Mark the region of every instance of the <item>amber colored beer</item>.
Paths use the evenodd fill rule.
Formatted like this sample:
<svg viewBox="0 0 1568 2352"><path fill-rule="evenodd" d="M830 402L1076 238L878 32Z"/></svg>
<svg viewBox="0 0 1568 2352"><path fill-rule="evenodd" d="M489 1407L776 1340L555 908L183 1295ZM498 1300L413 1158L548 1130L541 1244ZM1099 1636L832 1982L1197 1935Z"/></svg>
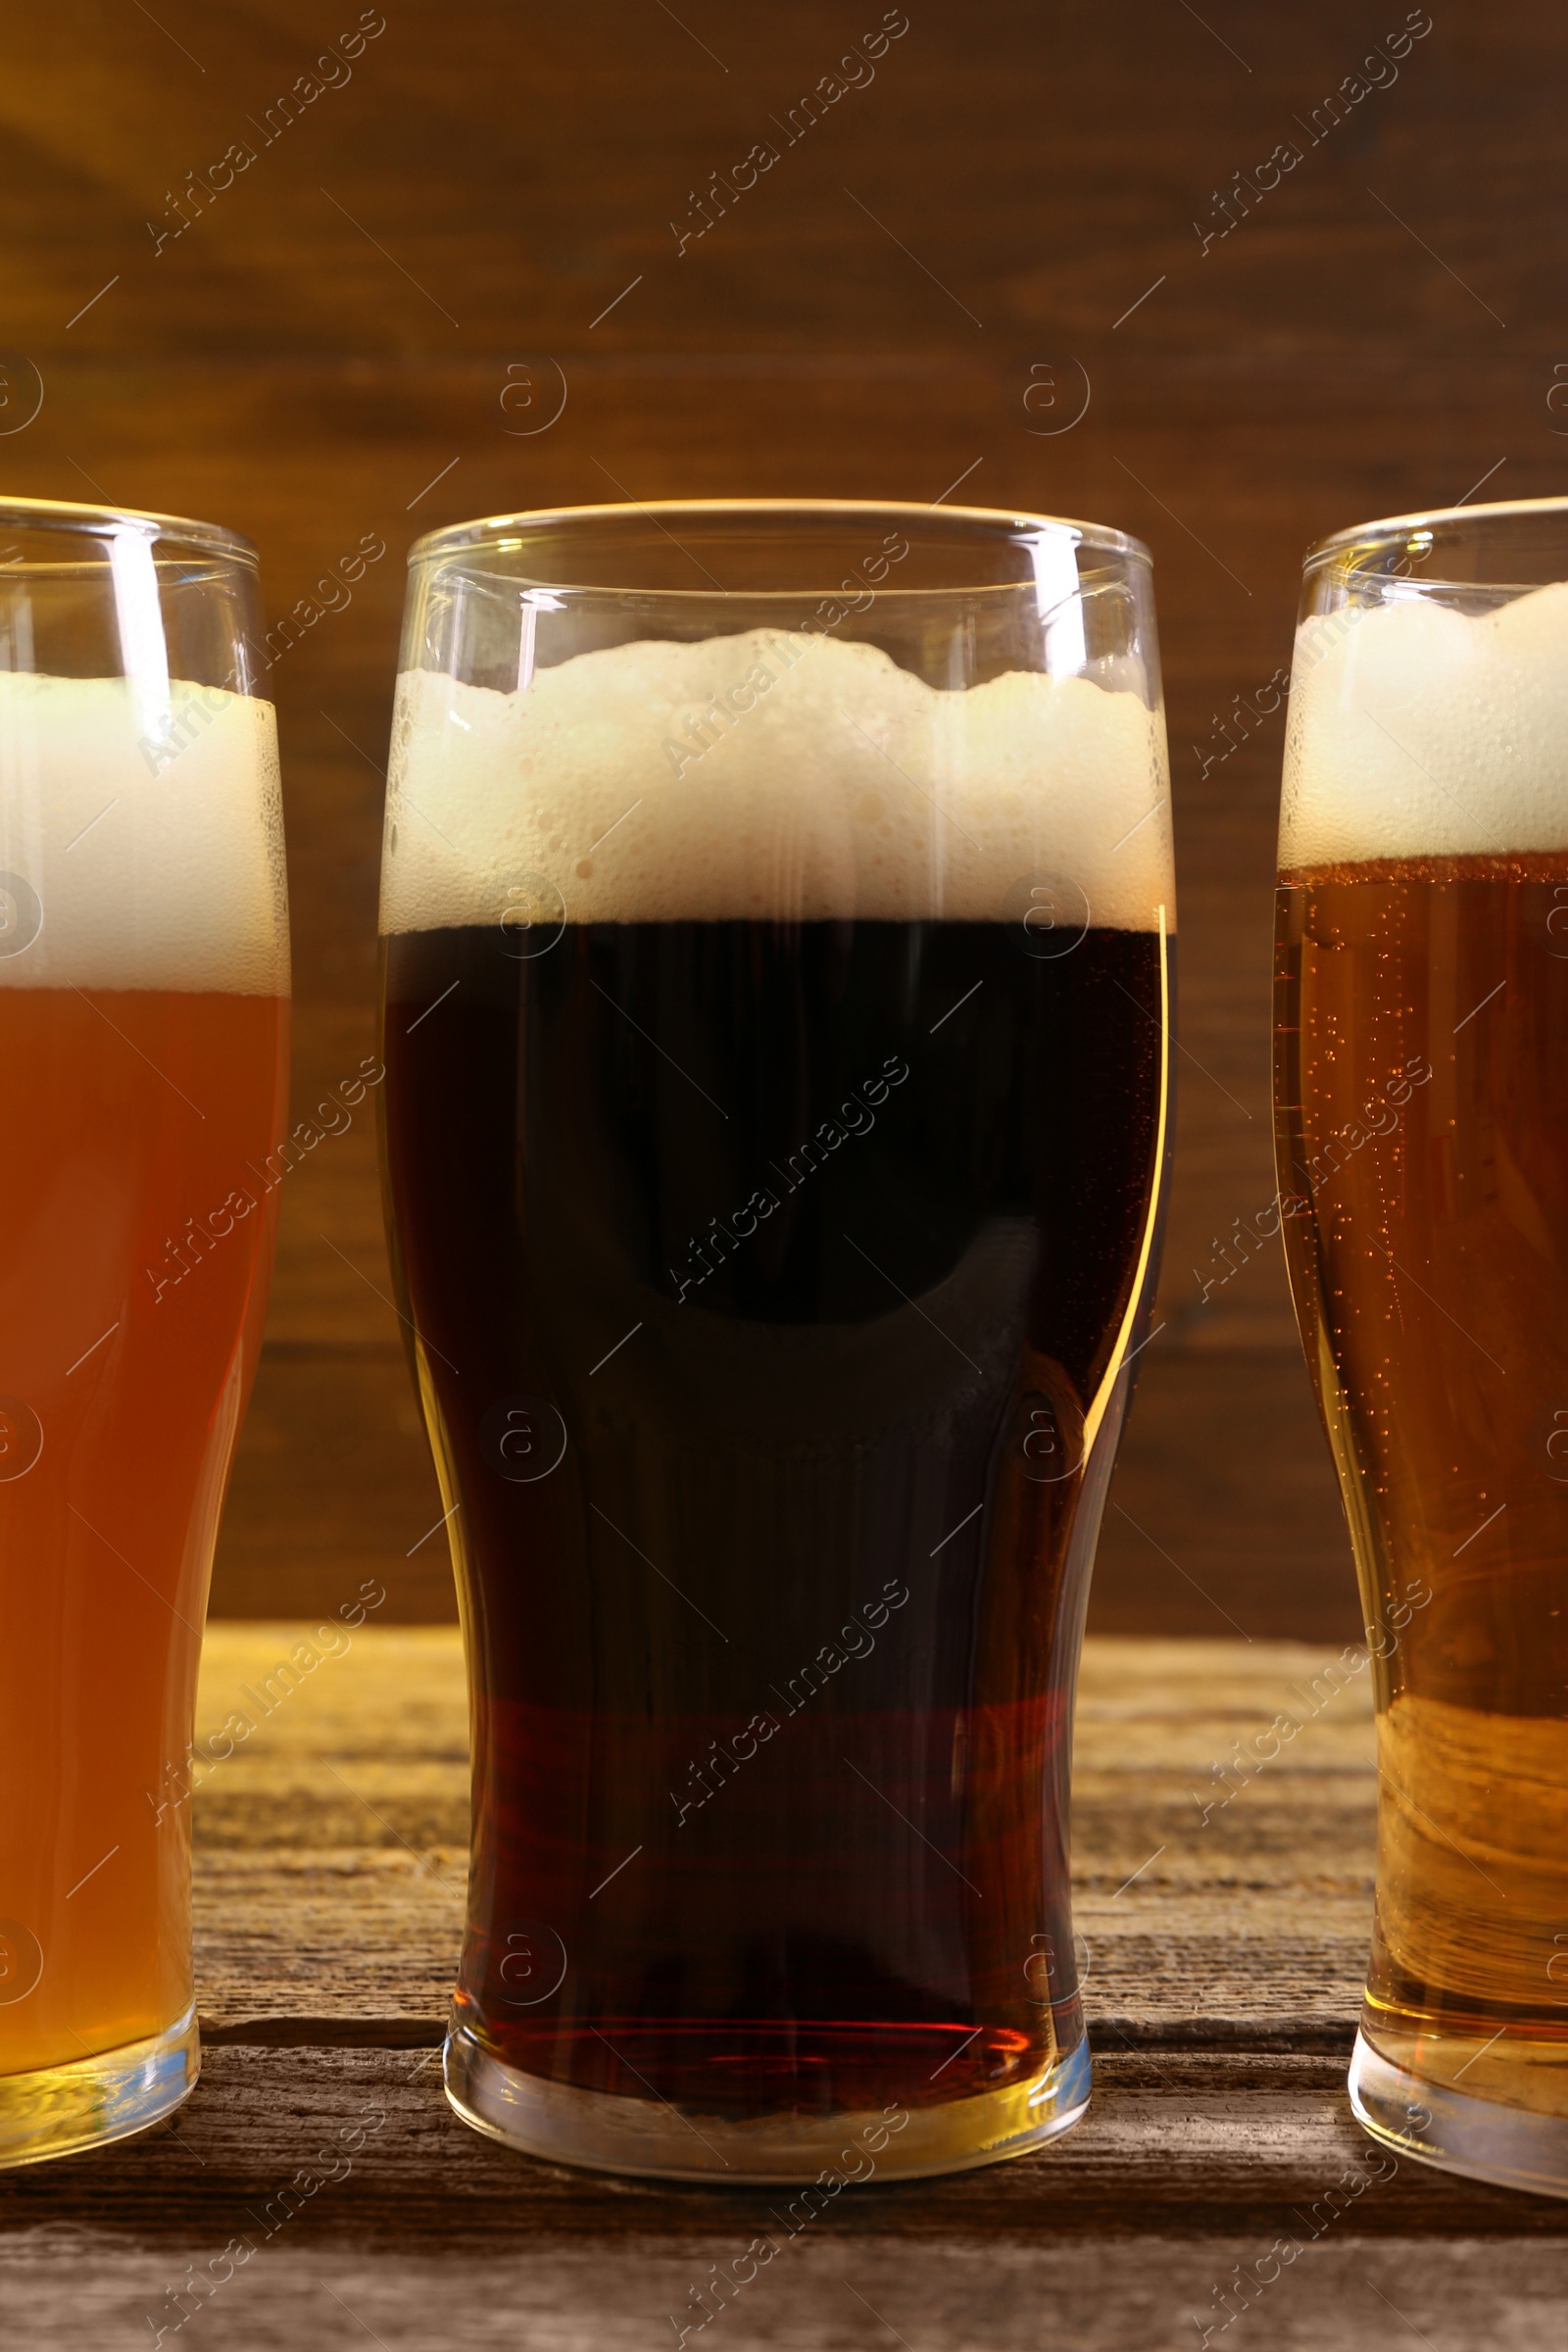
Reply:
<svg viewBox="0 0 1568 2352"><path fill-rule="evenodd" d="M188 1747L209 1565L229 1463L257 1357L275 1221L275 1177L266 1164L284 1105L288 1002L273 995L70 987L0 987L0 1068L4 1068L7 1134L0 1168L0 2077L60 2065L163 2033L190 2007Z"/></svg>
<svg viewBox="0 0 1568 2352"><path fill-rule="evenodd" d="M1298 1312L1346 1503L1380 1674L1378 1909L1362 2032L1375 2050L1419 2080L1546 2116L1568 2116L1568 852L1414 858L1285 871L1278 897L1276 1078L1281 1183L1299 1199L1283 1227ZM1424 2111L1415 2103L1407 2127L1419 2144Z"/></svg>

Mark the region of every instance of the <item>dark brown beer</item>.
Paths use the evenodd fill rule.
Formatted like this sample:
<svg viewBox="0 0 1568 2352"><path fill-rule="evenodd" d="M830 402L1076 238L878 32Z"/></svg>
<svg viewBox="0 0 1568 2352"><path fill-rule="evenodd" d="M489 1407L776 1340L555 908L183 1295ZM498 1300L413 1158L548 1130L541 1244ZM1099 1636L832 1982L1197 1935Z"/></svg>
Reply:
<svg viewBox="0 0 1568 2352"><path fill-rule="evenodd" d="M520 957L503 926L406 931L385 940L385 1146L400 1296L453 1519L475 1697L474 1862L457 2014L488 2050L528 2075L720 2116L928 2106L1026 2080L1082 2038L1067 1901L1067 1756L1078 1612L1127 1382L1114 1383L1152 1258L1168 997L1157 931L1093 929L1054 956L1020 922L734 921L567 923L548 951Z"/></svg>
<svg viewBox="0 0 1568 2352"><path fill-rule="evenodd" d="M1563 1861L1564 1791L1568 1787L1568 853L1394 859L1286 872L1278 896L1277 1089L1281 1184L1300 1197L1284 1228L1293 1288L1350 1522L1380 1666L1380 1856L1366 2034L1384 2054L1470 2095L1568 2114L1568 1884Z"/></svg>

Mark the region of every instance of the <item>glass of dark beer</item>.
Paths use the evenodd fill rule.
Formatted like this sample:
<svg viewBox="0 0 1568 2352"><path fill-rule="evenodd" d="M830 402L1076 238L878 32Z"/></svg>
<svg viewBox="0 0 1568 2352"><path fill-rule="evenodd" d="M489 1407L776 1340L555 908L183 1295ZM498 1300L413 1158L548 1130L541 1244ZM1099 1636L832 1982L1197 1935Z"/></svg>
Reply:
<svg viewBox="0 0 1568 2352"><path fill-rule="evenodd" d="M23 2164L117 2139L164 2117L194 2087L199 2061L191 1955L189 1764L201 1633L220 1509L261 1338L276 1212L263 1169L287 1110L288 938L274 712L253 649L260 633L254 550L226 530L144 514L24 501L0 505L0 1064L5 1078L6 1143L0 1154L0 2166Z"/></svg>
<svg viewBox="0 0 1568 2352"><path fill-rule="evenodd" d="M439 532L415 547L388 790L382 883L386 1169L396 1282L449 1520L471 1675L474 1783L469 1913L446 2055L448 2095L476 2128L541 2155L628 2172L742 2181L939 2173L1032 2148L1082 2114L1090 2084L1069 1915L1067 1805L1072 1698L1090 1561L1152 1286L1170 1112L1171 833L1149 557L1121 533L1044 517L849 502L629 506L502 517Z"/></svg>
<svg viewBox="0 0 1568 2352"><path fill-rule="evenodd" d="M1293 675L1279 855L1276 1073L1277 1142L1290 1279L1351 1533L1377 1680L1379 1824L1374 1945L1349 2083L1357 2116L1380 2140L1449 2170L1534 2190L1568 2195L1568 1132L1561 1113L1568 1037L1568 501L1538 501L1403 517L1341 533L1310 554Z"/></svg>

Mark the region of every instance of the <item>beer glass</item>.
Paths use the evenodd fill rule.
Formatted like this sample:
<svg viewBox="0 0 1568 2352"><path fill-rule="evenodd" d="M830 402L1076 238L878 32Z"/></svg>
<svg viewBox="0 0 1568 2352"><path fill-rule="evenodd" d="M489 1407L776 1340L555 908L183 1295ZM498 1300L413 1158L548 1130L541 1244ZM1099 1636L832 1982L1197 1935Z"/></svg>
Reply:
<svg viewBox="0 0 1568 2352"><path fill-rule="evenodd" d="M416 545L393 734L382 874L386 1168L396 1281L448 1516L470 1668L474 1760L470 1907L445 2057L450 2099L478 2129L545 2156L640 2174L760 2181L938 2173L1031 2148L1077 2119L1090 2088L1067 1893L1070 1712L1091 1555L1151 1294L1169 1114L1171 837L1148 554L1120 533L1043 517L853 503L621 506L502 517L443 531Z"/></svg>
<svg viewBox="0 0 1568 2352"><path fill-rule="evenodd" d="M1371 1963L1349 2082L1357 2116L1379 2139L1454 2172L1568 2195L1568 1133L1559 1114L1568 1040L1568 502L1535 501L1405 517L1338 534L1309 555L1292 685L1279 853L1276 1069L1278 1165L1294 1297L1350 1529L1376 1671L1379 1789L1376 1915Z"/></svg>
<svg viewBox="0 0 1568 2352"><path fill-rule="evenodd" d="M260 1341L274 1220L266 1161L283 1113L288 984L286 906L273 712L258 677L254 551L226 530L154 515L30 501L0 506L0 1063L6 1078L7 1138L0 1159L0 2166L21 2164L117 2138L158 2120L189 2093L199 2062L191 1968L188 1771L200 1637L219 1512Z"/></svg>

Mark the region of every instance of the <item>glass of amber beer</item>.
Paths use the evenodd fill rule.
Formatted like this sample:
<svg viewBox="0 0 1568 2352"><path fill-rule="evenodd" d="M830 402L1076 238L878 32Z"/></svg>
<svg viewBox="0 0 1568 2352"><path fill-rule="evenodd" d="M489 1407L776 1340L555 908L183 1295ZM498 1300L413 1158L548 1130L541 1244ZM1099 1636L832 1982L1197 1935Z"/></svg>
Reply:
<svg viewBox="0 0 1568 2352"><path fill-rule="evenodd" d="M261 1165L284 1106L289 949L273 711L257 680L254 552L225 530L151 515L28 501L0 507L0 1045L9 1130L0 1162L0 2166L21 2164L121 2137L161 2118L189 2093L199 2066L191 1966L188 1757L208 1578L221 1499L260 1340L274 1223Z"/></svg>
<svg viewBox="0 0 1568 2352"><path fill-rule="evenodd" d="M1120 533L1027 514L766 501L527 514L450 529L416 546L390 767L382 878L386 1162L396 1278L449 1519L471 1674L474 1766L470 1908L446 2056L448 2095L476 2128L541 2155L647 2175L779 2182L943 2172L1034 2147L1082 2113L1090 2085L1067 1894L1067 1786L1072 1696L1090 1560L1152 1284L1166 1138L1173 896L1166 760L1147 554Z"/></svg>
<svg viewBox="0 0 1568 2352"><path fill-rule="evenodd" d="M1568 502L1539 501L1404 517L1339 534L1310 555L1293 676L1280 840L1275 1086L1280 1185L1298 1210L1284 1225L1297 1310L1345 1501L1377 1665L1379 1822L1375 1937L1350 2083L1356 2114L1380 2139L1454 2172L1568 2195L1568 1140L1561 1101L1568 1070Z"/></svg>

